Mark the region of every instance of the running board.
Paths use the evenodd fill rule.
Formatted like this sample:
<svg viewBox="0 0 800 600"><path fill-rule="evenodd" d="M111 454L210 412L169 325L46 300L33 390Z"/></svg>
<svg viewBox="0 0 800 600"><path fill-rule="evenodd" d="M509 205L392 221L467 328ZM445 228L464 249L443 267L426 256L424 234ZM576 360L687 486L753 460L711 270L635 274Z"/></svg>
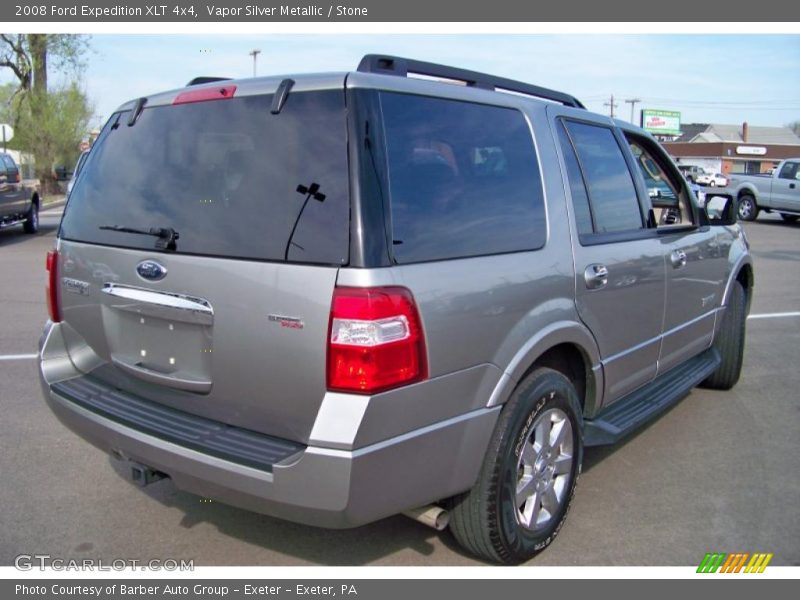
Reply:
<svg viewBox="0 0 800 600"><path fill-rule="evenodd" d="M616 443L620 439L644 423L660 414L683 398L690 390L711 375L719 365L721 360L718 351L714 348L710 348L702 353L664 374L603 410L593 419L585 421L584 442L585 446L592 446Z"/></svg>
<svg viewBox="0 0 800 600"><path fill-rule="evenodd" d="M9 227L20 224L24 223L28 220L24 218L23 219L19 219L17 220L0 222L0 229L3 228Z"/></svg>

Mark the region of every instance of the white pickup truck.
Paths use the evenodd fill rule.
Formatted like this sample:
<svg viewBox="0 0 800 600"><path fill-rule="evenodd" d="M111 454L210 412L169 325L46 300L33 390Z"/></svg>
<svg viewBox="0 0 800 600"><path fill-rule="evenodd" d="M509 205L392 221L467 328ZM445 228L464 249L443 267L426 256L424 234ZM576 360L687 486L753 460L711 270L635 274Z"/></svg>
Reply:
<svg viewBox="0 0 800 600"><path fill-rule="evenodd" d="M768 212L777 211L788 222L793 222L800 218L800 158L791 158L781 162L771 174L754 175L732 174L728 183L728 191L738 200L738 216L741 221L754 221L761 210Z"/></svg>

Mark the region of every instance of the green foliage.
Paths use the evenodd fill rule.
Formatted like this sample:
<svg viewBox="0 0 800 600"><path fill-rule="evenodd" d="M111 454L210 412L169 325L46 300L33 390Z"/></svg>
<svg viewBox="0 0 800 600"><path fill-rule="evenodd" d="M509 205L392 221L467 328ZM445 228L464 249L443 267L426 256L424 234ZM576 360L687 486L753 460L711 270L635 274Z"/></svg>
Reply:
<svg viewBox="0 0 800 600"><path fill-rule="evenodd" d="M94 108L79 85L80 75L85 66L85 56L88 50L88 36L56 34L0 34L0 68L8 68L17 79L16 84L0 86L0 121L14 126L15 135L9 146L35 155L36 174L46 192L54 188L53 166L57 164L72 165L77 158L79 142L87 136L89 124ZM68 74L73 82L53 90L48 85L48 72L54 71Z"/></svg>
<svg viewBox="0 0 800 600"><path fill-rule="evenodd" d="M29 95L15 101L13 110L17 119L14 141L15 147L32 152L36 158L36 176L44 183L52 179L52 170L54 165L73 165L79 153L78 145L81 139L85 138L93 112L93 107L82 90L75 83L60 89L54 90L45 95Z"/></svg>
<svg viewBox="0 0 800 600"><path fill-rule="evenodd" d="M45 53L38 57L52 70L71 75L79 75L85 67L85 56L89 49L89 37L85 35L65 34L10 34L0 33L0 68L7 68L12 71L18 82L18 92L23 93L30 91L33 83L35 58L34 53ZM46 89L46 81L40 82Z"/></svg>

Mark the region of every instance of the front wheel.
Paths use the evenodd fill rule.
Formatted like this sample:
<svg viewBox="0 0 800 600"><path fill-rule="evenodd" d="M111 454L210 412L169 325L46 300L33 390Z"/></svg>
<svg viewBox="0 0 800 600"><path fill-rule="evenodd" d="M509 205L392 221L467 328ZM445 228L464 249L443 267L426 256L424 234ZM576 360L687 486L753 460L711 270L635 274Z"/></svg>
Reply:
<svg viewBox="0 0 800 600"><path fill-rule="evenodd" d="M737 211L739 220L746 221L754 221L758 215L759 209L753 196L748 194L745 194L739 198Z"/></svg>
<svg viewBox="0 0 800 600"><path fill-rule="evenodd" d="M713 180L711 180L708 184L709 187L714 187L716 186L716 182Z"/></svg>
<svg viewBox="0 0 800 600"><path fill-rule="evenodd" d="M29 210L26 214L25 221L23 225L24 231L29 234L33 234L37 232L39 228L39 217L38 204L35 202L31 202L31 206Z"/></svg>
<svg viewBox="0 0 800 600"><path fill-rule="evenodd" d="M471 490L451 500L451 530L462 547L485 560L498 563L515 564L526 561L545 548L554 540L565 520L580 472L583 450L581 409L574 387L563 374L547 368L537 368L521 382L500 414L478 481Z"/></svg>
<svg viewBox="0 0 800 600"><path fill-rule="evenodd" d="M719 367L702 383L703 387L722 390L730 390L738 381L742 370L745 339L746 307L746 293L740 281L734 281L728 305L725 310L719 330L712 345L719 352L721 360Z"/></svg>

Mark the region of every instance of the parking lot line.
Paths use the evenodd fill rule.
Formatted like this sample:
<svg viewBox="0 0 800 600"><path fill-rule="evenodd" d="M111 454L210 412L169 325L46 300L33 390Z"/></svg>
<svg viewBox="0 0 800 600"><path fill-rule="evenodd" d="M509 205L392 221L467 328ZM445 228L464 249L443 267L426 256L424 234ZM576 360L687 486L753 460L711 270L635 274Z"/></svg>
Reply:
<svg viewBox="0 0 800 600"><path fill-rule="evenodd" d="M13 354L11 355L0 355L0 361L26 360L34 359L38 357L38 354Z"/></svg>
<svg viewBox="0 0 800 600"><path fill-rule="evenodd" d="M796 317L800 316L800 311L795 311L791 312L768 313L754 314L748 315L748 319L756 319L779 318Z"/></svg>

